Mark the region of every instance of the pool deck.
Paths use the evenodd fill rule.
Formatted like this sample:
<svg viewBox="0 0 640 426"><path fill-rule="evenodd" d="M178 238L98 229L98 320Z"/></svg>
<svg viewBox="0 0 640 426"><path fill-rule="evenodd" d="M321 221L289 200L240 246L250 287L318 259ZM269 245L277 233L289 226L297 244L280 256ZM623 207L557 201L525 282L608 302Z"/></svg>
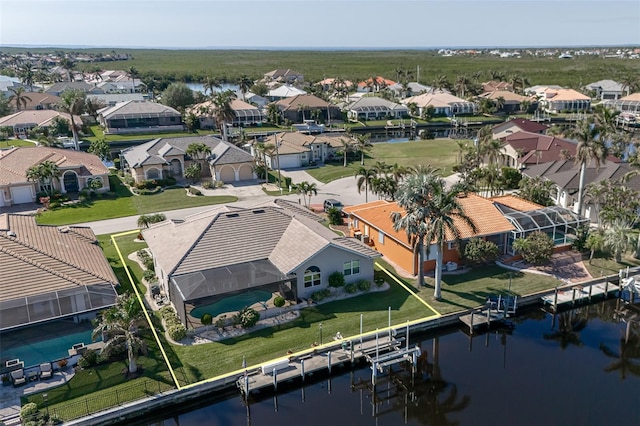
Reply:
<svg viewBox="0 0 640 426"><path fill-rule="evenodd" d="M15 387L11 385L3 386L0 391L0 420L8 425L19 424L19 419L21 404L19 399L23 396L43 391L52 388L63 385L71 379L75 374L74 368L68 367L65 371L55 370L52 378L43 380L39 379L27 382L25 385ZM38 371L38 367L34 367L25 369L25 375L33 371Z"/></svg>

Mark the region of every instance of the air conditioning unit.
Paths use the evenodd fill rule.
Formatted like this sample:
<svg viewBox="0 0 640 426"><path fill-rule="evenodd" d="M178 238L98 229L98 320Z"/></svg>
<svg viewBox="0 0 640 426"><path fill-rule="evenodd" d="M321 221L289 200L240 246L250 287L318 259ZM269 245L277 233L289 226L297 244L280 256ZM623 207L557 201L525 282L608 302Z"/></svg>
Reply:
<svg viewBox="0 0 640 426"><path fill-rule="evenodd" d="M362 235L362 242L366 244L370 243L369 242L369 235Z"/></svg>

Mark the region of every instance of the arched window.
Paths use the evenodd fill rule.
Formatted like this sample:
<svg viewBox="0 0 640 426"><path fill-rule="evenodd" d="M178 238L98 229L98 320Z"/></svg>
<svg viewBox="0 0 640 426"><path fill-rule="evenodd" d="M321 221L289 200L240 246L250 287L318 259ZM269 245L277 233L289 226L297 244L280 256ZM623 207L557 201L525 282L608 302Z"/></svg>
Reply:
<svg viewBox="0 0 640 426"><path fill-rule="evenodd" d="M319 268L315 266L311 266L305 271L304 278L304 287L309 287L316 286L321 284L321 273Z"/></svg>

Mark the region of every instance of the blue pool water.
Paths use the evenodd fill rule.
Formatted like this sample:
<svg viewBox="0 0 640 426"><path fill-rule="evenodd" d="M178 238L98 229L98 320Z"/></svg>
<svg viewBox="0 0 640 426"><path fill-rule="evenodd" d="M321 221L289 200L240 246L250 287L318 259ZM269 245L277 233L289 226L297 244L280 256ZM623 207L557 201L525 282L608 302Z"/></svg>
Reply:
<svg viewBox="0 0 640 426"><path fill-rule="evenodd" d="M208 313L214 317L222 313L238 311L246 306L250 306L259 302L266 302L271 298L272 294L271 292L263 290L257 290L249 292L235 295L223 299L211 304L197 307L190 311L190 315L195 318L201 318L203 314Z"/></svg>
<svg viewBox="0 0 640 426"><path fill-rule="evenodd" d="M54 361L68 356L68 351L74 344L81 343L85 343L85 345L92 343L91 334L92 330L88 330L66 335L59 335L47 340L43 340L19 346L7 347L2 347L2 359L19 359L24 362L25 367L38 365L44 362Z"/></svg>

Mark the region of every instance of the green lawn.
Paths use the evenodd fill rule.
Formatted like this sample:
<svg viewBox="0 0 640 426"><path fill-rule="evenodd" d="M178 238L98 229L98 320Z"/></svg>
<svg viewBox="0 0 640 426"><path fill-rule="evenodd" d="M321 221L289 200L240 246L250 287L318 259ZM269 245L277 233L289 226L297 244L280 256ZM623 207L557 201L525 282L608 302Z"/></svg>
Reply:
<svg viewBox="0 0 640 426"><path fill-rule="evenodd" d="M443 139L412 141L400 143L375 143L371 149L365 153L365 167L370 167L378 161L383 161L389 164L397 163L402 166L408 167L429 164L441 170L442 175L446 176L452 173L452 168L456 163L458 152L458 147L455 139L441 138ZM342 162L325 165L321 167L307 170L308 173L318 180L325 183L344 177L354 176L360 166L360 161L351 161L346 168L342 167Z"/></svg>
<svg viewBox="0 0 640 426"><path fill-rule="evenodd" d="M0 143L0 149L15 147L34 147L35 145L34 143L18 139L12 139L10 140L1 140Z"/></svg>
<svg viewBox="0 0 640 426"><path fill-rule="evenodd" d="M109 219L185 208L228 203L237 201L237 197L231 196L206 196L188 197L184 188L167 189L159 194L135 196L129 192L117 176L111 174L110 179L111 188L116 190L117 198L111 198L95 199L86 203L79 203L44 212L38 217L39 224L56 225L61 225Z"/></svg>
<svg viewBox="0 0 640 426"><path fill-rule="evenodd" d="M128 255L139 250L148 247L145 242L135 241L137 234L122 236L117 238L117 243L125 259L126 266L129 268L138 291L145 295L146 287L142 281L142 269L137 262L128 259ZM133 289L115 247L112 242L110 235L97 235L98 242L117 277L120 284L119 293L128 292L133 292Z"/></svg>
<svg viewBox="0 0 640 426"><path fill-rule="evenodd" d="M628 266L632 268L640 265L640 259L634 258L632 252L624 256L621 263L617 263L613 257L607 254L597 253L590 264L587 257L583 262L590 274L595 278L605 275L617 275L620 269L626 269Z"/></svg>

